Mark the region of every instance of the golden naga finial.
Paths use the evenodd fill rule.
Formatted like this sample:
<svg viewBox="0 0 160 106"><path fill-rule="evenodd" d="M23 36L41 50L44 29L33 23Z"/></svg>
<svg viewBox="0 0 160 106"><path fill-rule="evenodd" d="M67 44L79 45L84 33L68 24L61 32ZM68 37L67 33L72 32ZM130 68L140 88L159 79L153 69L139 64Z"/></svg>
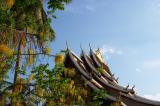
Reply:
<svg viewBox="0 0 160 106"><path fill-rule="evenodd" d="M104 62L102 55L100 51L100 48L99 48L95 51L97 56L101 62Z"/></svg>

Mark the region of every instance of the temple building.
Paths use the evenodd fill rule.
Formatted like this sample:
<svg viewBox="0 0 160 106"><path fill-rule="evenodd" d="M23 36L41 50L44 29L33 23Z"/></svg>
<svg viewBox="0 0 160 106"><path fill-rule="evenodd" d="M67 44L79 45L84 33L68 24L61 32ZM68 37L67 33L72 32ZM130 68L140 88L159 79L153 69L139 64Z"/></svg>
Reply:
<svg viewBox="0 0 160 106"><path fill-rule="evenodd" d="M79 57L74 53L71 50L67 49L67 52L65 56L64 63L65 67L71 68L75 68L76 71L80 78L79 80L82 80L87 83L88 88L89 88L93 91L95 90L104 89L106 90L108 95L106 101L107 106L109 106L119 98L120 98L121 102L121 106L160 106L160 102L158 101L150 100L143 97L139 96L135 93L134 86L131 88L129 88L129 84L127 87L122 86L118 84L118 78L115 78L115 77L110 70L107 64L104 63L103 59L99 50L95 51L93 51L90 47L90 51L89 55L86 55L86 54L82 49L81 54ZM97 71L98 68L101 71Z"/></svg>

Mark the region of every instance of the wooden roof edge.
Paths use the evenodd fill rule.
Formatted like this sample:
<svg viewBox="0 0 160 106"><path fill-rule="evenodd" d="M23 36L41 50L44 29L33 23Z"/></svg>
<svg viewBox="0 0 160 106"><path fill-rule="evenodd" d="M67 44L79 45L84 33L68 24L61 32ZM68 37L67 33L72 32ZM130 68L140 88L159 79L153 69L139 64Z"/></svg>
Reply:
<svg viewBox="0 0 160 106"><path fill-rule="evenodd" d="M115 86L110 84L105 83L105 86L107 86L113 89L117 89L115 90L126 92L127 93L132 91L129 89L124 89L124 87ZM74 61L74 59L71 60L75 62L73 63L76 64L76 68L78 68L80 72L80 70L81 70L81 73L85 75L87 78L88 75L89 78L89 75L86 74L88 73L84 72L86 71L82 72L83 69L79 69L81 68L80 67L77 62ZM70 56L72 54L71 50L70 52ZM72 55L75 56L77 55ZM73 58L72 56L71 58ZM79 61L80 61L80 60L79 59ZM84 66L85 66L85 65L84 64Z"/></svg>
<svg viewBox="0 0 160 106"><path fill-rule="evenodd" d="M90 80L91 79L92 79L90 75L89 75L84 71L83 70L73 58L75 58L72 56L77 56L72 53L74 52L69 51L68 54L70 57L70 58L76 67L80 72L80 73L86 77L86 78ZM76 57L79 61L81 59L77 57ZM82 62L83 62L83 61L82 60Z"/></svg>
<svg viewBox="0 0 160 106"><path fill-rule="evenodd" d="M91 68L91 63L88 63L87 59L88 58L84 58L87 56L83 51L82 55L85 57L83 58L87 60L85 61L89 64L87 65L90 66L91 69L94 70L95 74L97 74L94 68L96 67L92 66ZM134 93L132 92L135 90L131 89L128 89L128 86L127 89L124 87L117 84L116 86L120 89L126 89L126 91Z"/></svg>
<svg viewBox="0 0 160 106"><path fill-rule="evenodd" d="M157 106L160 106L160 102L147 99L136 95L137 96L132 95L134 96L127 95L129 94L122 93L122 95L133 100L143 103L148 104L153 104ZM107 85L110 86L112 88L113 88L117 89L118 88L109 84ZM71 51L70 52L71 54ZM87 76L88 76L88 75L87 74Z"/></svg>
<svg viewBox="0 0 160 106"><path fill-rule="evenodd" d="M155 103L159 105L160 106L160 99L159 101L155 100L153 100L140 96L135 94L134 96L137 98L141 99L152 102L153 103Z"/></svg>
<svg viewBox="0 0 160 106"><path fill-rule="evenodd" d="M100 67L107 64L104 64L106 63L100 62L98 59L97 61L98 58L92 49L90 49L90 56L92 56L95 63ZM112 72L110 70L108 66L105 66L109 69L108 70L104 70L112 76Z"/></svg>
<svg viewBox="0 0 160 106"><path fill-rule="evenodd" d="M151 100L137 95L136 94L132 95L132 96L127 94L121 93L122 96L126 97L138 102L151 105L160 106L160 101Z"/></svg>
<svg viewBox="0 0 160 106"><path fill-rule="evenodd" d="M84 59L87 64L93 72L97 74L98 76L102 76L100 72L99 74L96 69L92 64L90 61L91 60L88 60L86 56L88 55L84 54L86 53L82 51L81 55L82 57L80 58L84 57ZM82 61L83 61L83 60L82 59Z"/></svg>
<svg viewBox="0 0 160 106"><path fill-rule="evenodd" d="M93 83L89 81L83 76L81 76L84 81L88 81L87 85L92 89L95 90L100 90L100 89L96 87ZM116 97L112 96L108 94L106 98L106 100L116 101Z"/></svg>

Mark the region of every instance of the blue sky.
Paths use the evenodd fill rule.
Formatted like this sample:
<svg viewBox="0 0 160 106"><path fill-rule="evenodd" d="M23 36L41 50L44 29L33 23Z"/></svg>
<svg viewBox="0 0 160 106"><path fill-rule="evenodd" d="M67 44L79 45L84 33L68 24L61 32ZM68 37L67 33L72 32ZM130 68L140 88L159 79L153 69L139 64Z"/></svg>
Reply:
<svg viewBox="0 0 160 106"><path fill-rule="evenodd" d="M103 54L104 59L109 66L112 72L119 78L120 76L119 83L125 86L129 83L131 86L136 85L137 93L143 96L154 99L160 99L160 44L160 0L73 0L70 4L66 5L65 11L58 11L56 14L58 18L53 20L52 25L56 32L56 37L55 41L51 44L52 50L54 54L62 49L66 48L65 42L68 41L69 48L79 55L80 53L80 43L84 49L88 54L89 48L89 43L91 43L92 48L100 48Z"/></svg>

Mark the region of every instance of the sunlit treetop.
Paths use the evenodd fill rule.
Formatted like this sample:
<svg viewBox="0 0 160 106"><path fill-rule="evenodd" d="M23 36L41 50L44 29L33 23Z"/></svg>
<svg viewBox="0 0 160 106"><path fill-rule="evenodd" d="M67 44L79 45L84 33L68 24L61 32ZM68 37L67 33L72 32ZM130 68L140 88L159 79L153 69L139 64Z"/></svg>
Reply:
<svg viewBox="0 0 160 106"><path fill-rule="evenodd" d="M25 34L35 36L41 45L46 41L50 41L54 39L55 35L54 30L50 27L51 17L49 19L49 15L53 15L51 16L55 17L55 11L58 10L63 10L64 8L65 3L68 3L72 0L48 0L48 11L46 12L43 7L43 4L47 2L43 0L0 0L0 32L1 38L0 43L7 43L7 41L11 40L14 34L21 34L24 30Z"/></svg>
<svg viewBox="0 0 160 106"><path fill-rule="evenodd" d="M54 40L55 37L55 33L50 24L52 19L55 18L55 14L56 10L64 10L64 6L65 4L70 2L72 0L0 0L0 51L1 49L0 56L0 63L1 61L0 67L0 71L5 70L7 66L6 66L8 59L9 59L11 55L15 57L16 55L29 54L29 55L25 55L23 56L26 64L31 65L34 63L34 59L37 55L30 55L31 54L35 54L39 53L50 54L50 50L49 45L50 41ZM17 61L21 62L21 58L20 55L18 59L18 56L16 61ZM48 8L46 10L43 8L46 3Z"/></svg>

